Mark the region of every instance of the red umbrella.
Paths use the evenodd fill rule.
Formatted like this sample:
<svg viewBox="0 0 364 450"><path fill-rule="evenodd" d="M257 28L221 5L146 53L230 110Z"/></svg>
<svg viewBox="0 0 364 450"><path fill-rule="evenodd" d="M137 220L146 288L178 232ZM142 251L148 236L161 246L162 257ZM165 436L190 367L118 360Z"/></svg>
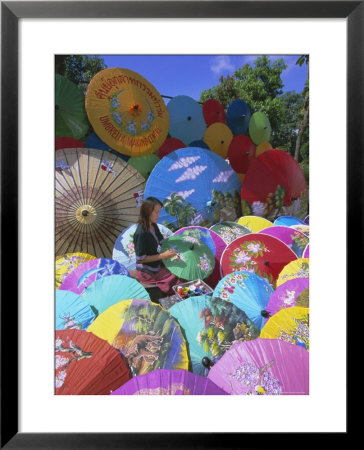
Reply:
<svg viewBox="0 0 364 450"><path fill-rule="evenodd" d="M225 115L225 111L223 106L218 100L214 99L209 99L203 103L203 116L207 126L208 126L214 123L219 122L225 123L226 116Z"/></svg>
<svg viewBox="0 0 364 450"><path fill-rule="evenodd" d="M229 146L227 155L229 162L231 166L237 173L241 174L245 174L253 160L255 159L256 149L255 145L249 136L242 134L234 136Z"/></svg>
<svg viewBox="0 0 364 450"><path fill-rule="evenodd" d="M236 271L246 271L255 273L260 276L267 279L271 285L275 288L275 283L282 269L290 262L297 259L297 255L285 244L277 238L261 233L250 233L236 239L226 247L221 257L221 268L223 276Z"/></svg>
<svg viewBox="0 0 364 450"><path fill-rule="evenodd" d="M63 149L68 148L84 148L84 143L81 141L71 137L56 137L55 142L55 150Z"/></svg>
<svg viewBox="0 0 364 450"><path fill-rule="evenodd" d="M244 180L241 191L241 198L243 203L247 202L251 209L253 215L263 215L267 218L280 215L281 208L293 206L293 202L299 201L301 197L307 196L307 184L302 170L297 161L290 155L282 150L268 150L254 159L249 167ZM301 215L307 213L300 211Z"/></svg>
<svg viewBox="0 0 364 450"><path fill-rule="evenodd" d="M180 139L172 137L168 137L161 146L158 151L158 157L161 159L165 156L174 151L181 148L185 148L187 146Z"/></svg>
<svg viewBox="0 0 364 450"><path fill-rule="evenodd" d="M60 395L109 395L114 390L128 381L131 377L130 371L128 366L124 361L120 352L114 348L106 341L87 331L75 329L69 329L67 330L56 330L55 337L55 394Z"/></svg>

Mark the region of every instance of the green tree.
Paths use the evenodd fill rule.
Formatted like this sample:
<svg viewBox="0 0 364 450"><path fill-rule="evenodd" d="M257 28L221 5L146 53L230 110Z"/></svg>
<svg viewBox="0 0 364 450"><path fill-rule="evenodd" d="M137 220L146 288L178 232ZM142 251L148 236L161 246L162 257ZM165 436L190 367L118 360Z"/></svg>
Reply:
<svg viewBox="0 0 364 450"><path fill-rule="evenodd" d="M303 136L309 124L309 55L303 55L297 60L296 64L301 66L306 63L307 67L307 75L306 80L305 87L302 93L304 97L303 113L303 117L300 124L299 124L294 157L298 162L300 151L301 145L303 140Z"/></svg>

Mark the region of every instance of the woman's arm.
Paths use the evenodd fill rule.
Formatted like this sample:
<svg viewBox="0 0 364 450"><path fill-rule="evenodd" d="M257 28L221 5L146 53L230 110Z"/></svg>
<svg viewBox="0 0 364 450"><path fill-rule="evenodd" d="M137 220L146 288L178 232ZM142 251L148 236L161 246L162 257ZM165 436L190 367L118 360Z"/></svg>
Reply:
<svg viewBox="0 0 364 450"><path fill-rule="evenodd" d="M152 255L147 255L143 258L145 259L139 259L140 262L144 262L145 263L158 261L163 259L167 259L171 258L176 255L176 251L170 249L160 254Z"/></svg>

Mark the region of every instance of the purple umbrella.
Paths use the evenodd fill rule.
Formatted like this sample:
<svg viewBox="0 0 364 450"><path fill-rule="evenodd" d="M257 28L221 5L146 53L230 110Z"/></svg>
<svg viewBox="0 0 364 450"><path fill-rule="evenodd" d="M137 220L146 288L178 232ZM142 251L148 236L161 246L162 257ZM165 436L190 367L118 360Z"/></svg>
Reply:
<svg viewBox="0 0 364 450"><path fill-rule="evenodd" d="M220 269L220 262L221 256L227 244L217 233L210 229L205 227L195 226L191 226L187 227L184 227L175 232L174 234L179 234L183 233L192 237L195 237L200 240L208 246L214 255L215 263L214 270L208 278L204 280L210 287L214 288L222 277Z"/></svg>
<svg viewBox="0 0 364 450"><path fill-rule="evenodd" d="M304 223L308 225L309 225L309 215L307 215L304 219Z"/></svg>
<svg viewBox="0 0 364 450"><path fill-rule="evenodd" d="M65 278L59 288L61 290L66 290L71 291L77 294L81 294L84 290L87 287L95 281L106 276L119 274L129 276L128 270L121 264L115 260L104 258L98 258L82 263Z"/></svg>
<svg viewBox="0 0 364 450"><path fill-rule="evenodd" d="M309 287L309 278L296 278L287 281L279 286L277 288L271 295L265 309L271 316L275 314L282 309L290 307L297 306L296 303L298 297L301 292ZM267 317L266 321L269 319Z"/></svg>
<svg viewBox="0 0 364 450"><path fill-rule="evenodd" d="M141 375L136 376L111 393L111 395L229 395L227 393L206 377L201 376L185 370L177 370L157 369L157 370Z"/></svg>
<svg viewBox="0 0 364 450"><path fill-rule="evenodd" d="M309 395L309 352L304 348L276 339L266 339L258 338L253 340L235 343L209 371L208 378L228 393L238 395Z"/></svg>
<svg viewBox="0 0 364 450"><path fill-rule="evenodd" d="M302 258L309 258L309 244L307 244L307 246L305 248L302 256L304 257Z"/></svg>
<svg viewBox="0 0 364 450"><path fill-rule="evenodd" d="M309 238L303 233L290 227L286 226L278 226L268 227L263 229L258 232L259 233L267 234L271 236L275 237L280 240L288 246L298 257L302 257L303 252L309 241Z"/></svg>

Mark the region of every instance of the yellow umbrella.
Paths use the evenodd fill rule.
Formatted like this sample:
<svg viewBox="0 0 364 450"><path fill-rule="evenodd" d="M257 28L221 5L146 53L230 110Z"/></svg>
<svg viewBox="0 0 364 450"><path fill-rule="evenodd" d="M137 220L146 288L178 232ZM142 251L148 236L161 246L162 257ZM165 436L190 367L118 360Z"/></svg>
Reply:
<svg viewBox="0 0 364 450"><path fill-rule="evenodd" d="M301 346L309 350L309 308L295 306L287 308L281 310L269 318L267 322L264 326L261 331L260 337L268 339L278 339L297 345Z"/></svg>
<svg viewBox="0 0 364 450"><path fill-rule="evenodd" d="M165 140L168 134L169 124L169 114L166 106L160 94L152 84L136 72L123 68L110 68L98 72L92 79L88 86L85 99L85 108L94 130L101 140L120 153L130 156L141 156L151 154L158 150Z"/></svg>
<svg viewBox="0 0 364 450"><path fill-rule="evenodd" d="M134 299L130 300L124 300L113 305L100 314L86 330L107 341L121 352L128 361L133 376L146 373L150 371L162 368L167 369L188 369L189 360L187 354L186 342L178 323L167 310L149 300Z"/></svg>
<svg viewBox="0 0 364 450"><path fill-rule="evenodd" d="M268 142L262 142L256 147L256 151L255 155L256 157L268 150L272 149L273 148L271 144Z"/></svg>
<svg viewBox="0 0 364 450"><path fill-rule="evenodd" d="M309 278L309 258L297 258L296 260L292 261L285 266L280 273L277 280L277 287L289 280L297 278Z"/></svg>
<svg viewBox="0 0 364 450"><path fill-rule="evenodd" d="M77 252L75 253L69 253L62 255L56 256L55 267L55 286L57 290L61 284L66 276L82 263L96 258L97 257L86 253Z"/></svg>
<svg viewBox="0 0 364 450"><path fill-rule="evenodd" d="M237 221L237 223L242 225L247 228L253 233L257 233L261 230L268 227L274 226L274 224L270 221L262 217L258 216L241 216Z"/></svg>
<svg viewBox="0 0 364 450"><path fill-rule="evenodd" d="M214 123L207 128L204 135L203 140L208 146L210 150L216 153L223 158L226 159L230 143L233 138L233 133L227 125L223 123Z"/></svg>

